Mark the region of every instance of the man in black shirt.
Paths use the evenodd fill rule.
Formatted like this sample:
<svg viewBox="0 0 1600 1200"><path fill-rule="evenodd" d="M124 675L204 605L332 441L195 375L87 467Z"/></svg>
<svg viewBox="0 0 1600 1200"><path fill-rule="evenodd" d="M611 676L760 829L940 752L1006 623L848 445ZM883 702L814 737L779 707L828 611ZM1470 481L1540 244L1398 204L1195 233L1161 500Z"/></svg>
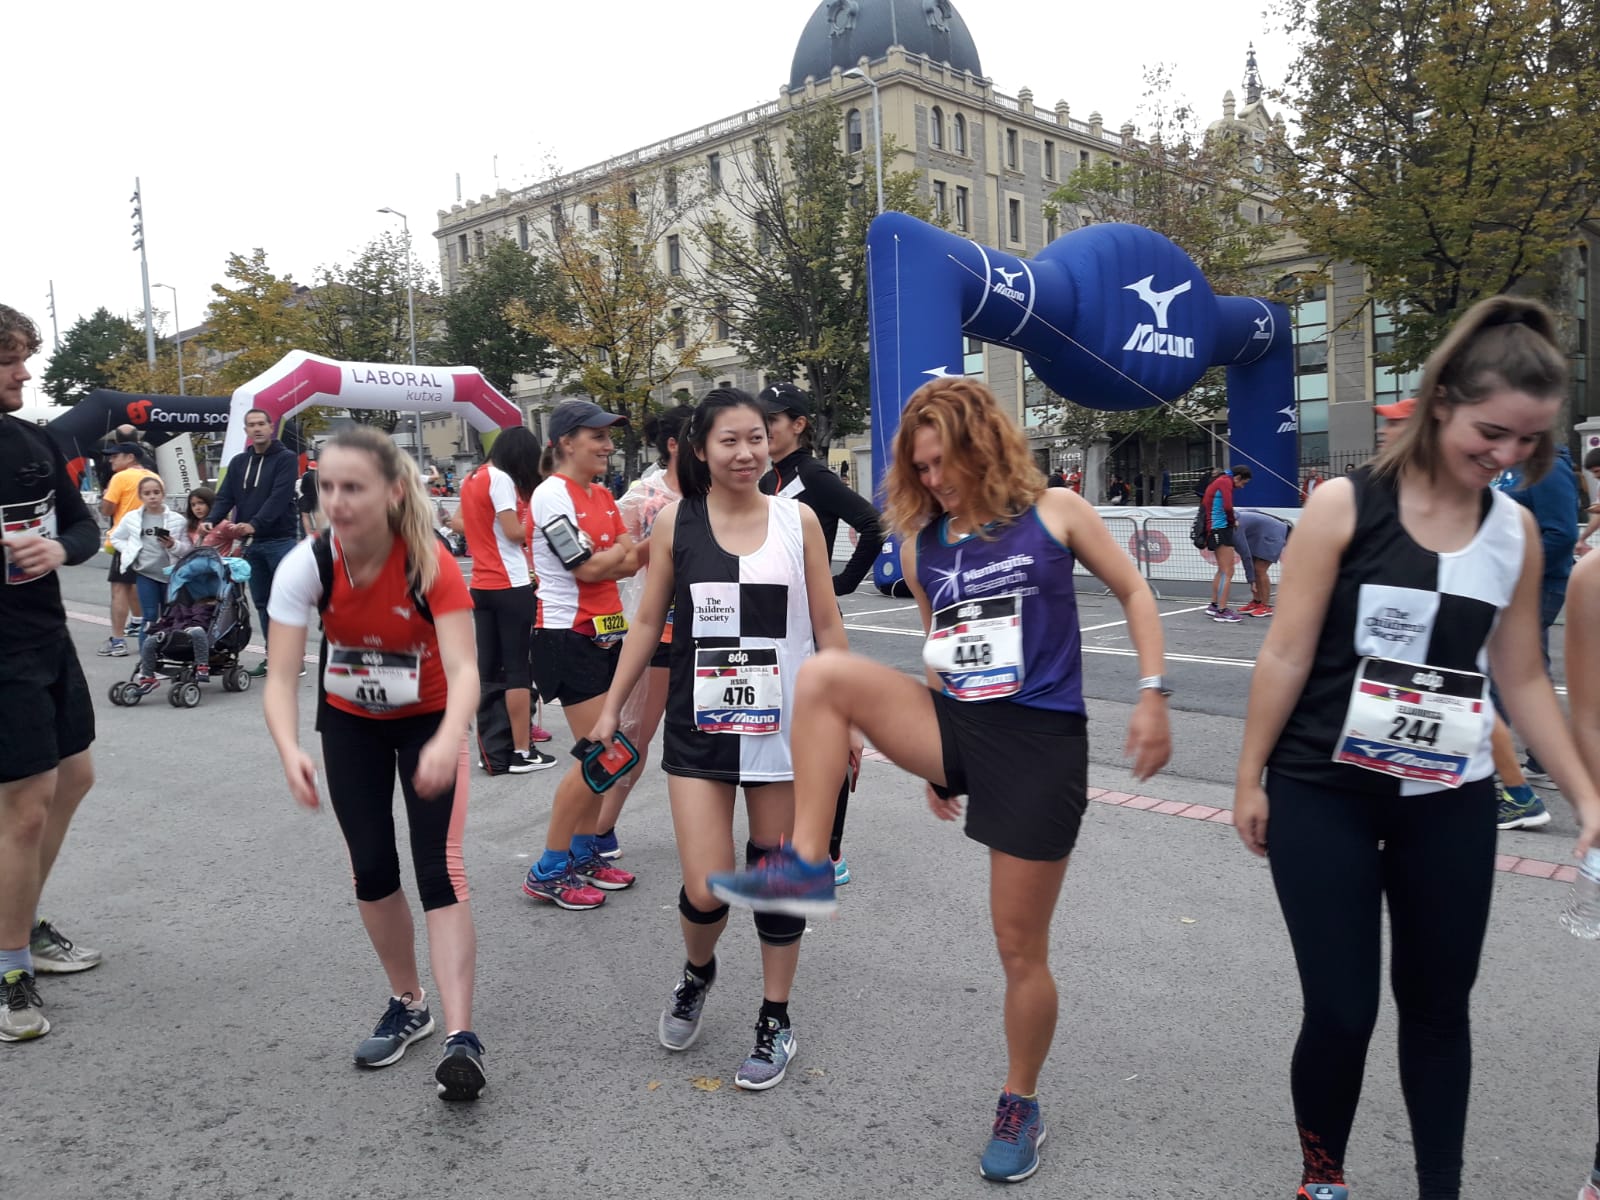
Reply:
<svg viewBox="0 0 1600 1200"><path fill-rule="evenodd" d="M53 442L44 431L11 415L21 406L23 385L30 377L25 361L40 348L40 337L31 319L0 304L0 542L4 551L4 578L0 588L0 726L0 1042L28 1041L49 1032L35 983L36 973L72 973L98 965L100 953L74 944L36 914L41 892L76 808L94 781L90 747L96 733L91 698L67 628L56 569L89 559L98 549L100 533Z"/></svg>

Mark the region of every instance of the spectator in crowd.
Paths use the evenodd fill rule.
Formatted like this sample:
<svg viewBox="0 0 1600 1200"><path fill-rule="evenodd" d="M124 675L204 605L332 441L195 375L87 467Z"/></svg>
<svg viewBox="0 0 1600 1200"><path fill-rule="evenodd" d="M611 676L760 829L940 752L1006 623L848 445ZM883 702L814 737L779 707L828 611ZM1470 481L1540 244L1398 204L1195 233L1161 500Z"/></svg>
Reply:
<svg viewBox="0 0 1600 1200"><path fill-rule="evenodd" d="M147 475L138 481L139 506L126 514L112 530L110 541L120 569L131 577L144 618L138 633L140 649L145 645L147 627L159 616L166 589L166 577L185 526L184 518L166 507L165 489L159 475Z"/></svg>
<svg viewBox="0 0 1600 1200"><path fill-rule="evenodd" d="M305 536L314 536L320 527L320 503L316 455L312 450L308 455L307 467L298 480L296 487L296 505L301 532Z"/></svg>
<svg viewBox="0 0 1600 1200"><path fill-rule="evenodd" d="M140 507L139 484L144 479L158 476L139 465L137 447L131 443L116 443L108 453L112 474L101 496L100 511L114 530L127 515ZM135 577L132 571L122 569L119 556L114 550L108 577L111 591L111 635L95 652L100 656L125 657L128 653L124 638L140 633L143 616L135 586ZM109 538L105 546L111 550Z"/></svg>
<svg viewBox="0 0 1600 1200"><path fill-rule="evenodd" d="M1272 587L1269 571L1280 559L1291 530L1289 523L1269 514L1237 509L1236 552L1251 591L1251 600L1237 611L1243 616L1266 618L1273 616Z"/></svg>

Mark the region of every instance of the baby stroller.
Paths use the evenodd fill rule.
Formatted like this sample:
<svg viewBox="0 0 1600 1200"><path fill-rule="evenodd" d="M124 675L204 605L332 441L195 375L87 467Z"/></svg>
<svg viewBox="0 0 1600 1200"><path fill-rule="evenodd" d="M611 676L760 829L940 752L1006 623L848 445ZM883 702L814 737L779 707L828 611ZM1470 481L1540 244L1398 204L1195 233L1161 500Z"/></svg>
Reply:
<svg viewBox="0 0 1600 1200"><path fill-rule="evenodd" d="M194 708L200 703L202 676L197 671L192 642L185 630L195 626L205 627L211 645L206 662L208 676L221 678L225 691L242 692L248 689L252 678L238 660L253 632L246 586L251 567L241 558L224 558L216 549L199 548L186 555L171 569L165 602L147 637L158 640L153 658L156 670L170 680L169 703L175 708ZM150 656L141 654L141 663L128 681L113 684L108 695L114 705L133 706L159 687L159 680L141 679L144 660Z"/></svg>

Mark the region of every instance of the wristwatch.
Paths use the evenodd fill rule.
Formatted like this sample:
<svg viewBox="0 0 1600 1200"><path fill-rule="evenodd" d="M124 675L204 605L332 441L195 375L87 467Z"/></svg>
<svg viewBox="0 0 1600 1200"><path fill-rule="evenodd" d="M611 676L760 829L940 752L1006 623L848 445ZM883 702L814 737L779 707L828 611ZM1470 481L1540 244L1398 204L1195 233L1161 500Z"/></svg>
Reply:
<svg viewBox="0 0 1600 1200"><path fill-rule="evenodd" d="M1138 680L1138 690L1154 690L1164 697L1172 696L1172 690L1167 684L1165 677L1161 675L1142 677Z"/></svg>

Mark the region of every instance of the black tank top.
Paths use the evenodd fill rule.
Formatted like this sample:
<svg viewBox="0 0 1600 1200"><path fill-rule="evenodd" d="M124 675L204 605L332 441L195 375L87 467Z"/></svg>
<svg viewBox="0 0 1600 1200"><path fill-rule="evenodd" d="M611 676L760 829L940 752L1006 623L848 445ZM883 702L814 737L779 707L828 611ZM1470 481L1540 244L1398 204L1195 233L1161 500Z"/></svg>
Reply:
<svg viewBox="0 0 1600 1200"><path fill-rule="evenodd" d="M1462 550L1441 555L1417 545L1400 522L1396 479L1364 467L1349 476L1354 486L1357 514L1355 530L1341 560L1309 676L1267 763L1273 771L1309 782L1377 794L1419 794L1438 789L1437 785L1405 782L1372 771L1332 761L1336 740L1342 730L1360 659L1369 656L1487 674L1486 643L1503 608L1509 603L1523 568L1525 549L1521 508L1502 493L1484 489L1479 530ZM1492 772L1489 744L1494 709L1485 704L1483 735L1463 781L1485 778Z"/></svg>

